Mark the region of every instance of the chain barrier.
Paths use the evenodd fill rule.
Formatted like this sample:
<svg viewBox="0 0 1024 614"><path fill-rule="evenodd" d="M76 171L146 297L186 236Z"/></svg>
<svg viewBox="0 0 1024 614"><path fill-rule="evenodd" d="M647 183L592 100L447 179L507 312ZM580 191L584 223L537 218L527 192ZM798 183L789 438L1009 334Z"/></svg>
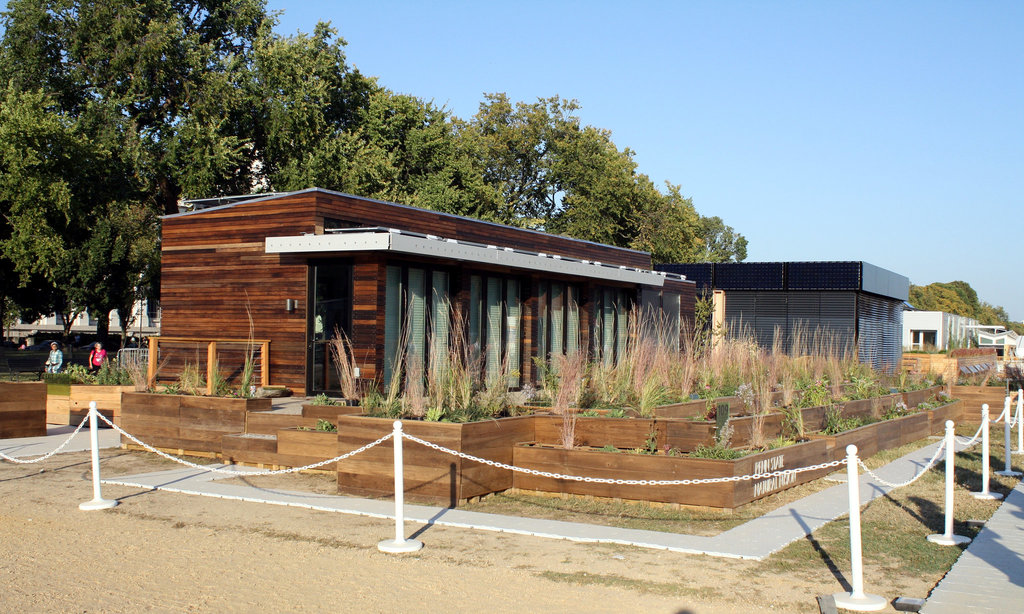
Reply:
<svg viewBox="0 0 1024 614"><path fill-rule="evenodd" d="M177 457L162 451L142 441L119 427L101 414L98 414L101 419L122 435L148 451L167 459L194 469L215 473L234 476L254 477L289 474L317 468L332 463L342 461L372 448L393 437L393 432L382 437L353 451L325 460L305 466L278 470L241 471L197 464Z"/></svg>
<svg viewBox="0 0 1024 614"><path fill-rule="evenodd" d="M961 452L962 451L973 446L978 441L981 436L984 425L981 425L978 430L973 437L966 441L958 437L954 438L955 443L962 446Z"/></svg>
<svg viewBox="0 0 1024 614"><path fill-rule="evenodd" d="M743 481L763 479L824 469L843 465L846 460L841 460L818 464L800 468L763 473L758 473L741 476L731 476L716 478L669 480L630 480L607 478L599 478L561 474L519 467L481 458L460 452L432 443L411 435L403 433L403 437L410 440L435 450L468 460L516 472L544 477L589 483L613 484L619 485L662 486L680 486Z"/></svg>
<svg viewBox="0 0 1024 614"><path fill-rule="evenodd" d="M858 457L857 461L860 467L877 482L894 489L911 485L919 479L936 464L940 455L945 447L944 439L933 456L923 468L913 477L907 481L899 483L892 483L882 478L869 469L862 460Z"/></svg>
<svg viewBox="0 0 1024 614"><path fill-rule="evenodd" d="M86 416L71 435L55 449L45 455L32 459L28 460L10 456L0 452L0 459L6 460L18 464L30 464L39 462L47 459L61 452L82 429L89 419L88 413Z"/></svg>

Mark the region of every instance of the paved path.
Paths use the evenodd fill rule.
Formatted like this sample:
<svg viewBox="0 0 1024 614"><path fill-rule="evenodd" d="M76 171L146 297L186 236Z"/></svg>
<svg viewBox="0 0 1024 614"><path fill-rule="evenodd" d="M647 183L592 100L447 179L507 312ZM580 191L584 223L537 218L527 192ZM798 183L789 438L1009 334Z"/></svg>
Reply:
<svg viewBox="0 0 1024 614"><path fill-rule="evenodd" d="M49 453L66 440L76 428L78 424L74 426L61 426L47 425L47 436L0 440L0 452L12 457L29 459ZM90 449L90 440L88 424L83 428L62 451L67 452L86 451ZM102 428L97 430L100 449L120 447L120 435L112 429Z"/></svg>
<svg viewBox="0 0 1024 614"><path fill-rule="evenodd" d="M1010 494L947 574L933 590L921 612L925 614L951 614L997 612L1024 612L1024 485L1019 481Z"/></svg>
<svg viewBox="0 0 1024 614"><path fill-rule="evenodd" d="M514 533L584 542L612 543L723 557L761 560L848 512L847 486L843 484L814 494L715 536L699 536L603 526L572 522L523 518L429 506L405 505L405 518L411 523L449 526ZM284 505L394 519L394 503L349 497L263 489L249 486L217 483L225 476L190 468L106 478L105 483L272 504ZM910 454L876 471L878 475L891 482L905 481L920 471L933 456L938 442ZM891 489L861 477L861 504L883 495ZM232 466L234 470L255 472L259 470Z"/></svg>
<svg viewBox="0 0 1024 614"><path fill-rule="evenodd" d="M848 512L847 486L843 483L777 509L714 537L696 536L609 527L562 521L530 519L438 507L407 505L404 513L410 525L422 524L411 536L415 537L434 525L506 532L585 542L604 542L716 556L760 560ZM929 614L1024 611L1024 486L1020 481L943 580L937 585L922 612ZM185 467L179 469L103 479L105 483L267 504L282 505L393 519L393 503L349 497L313 494L217 482L226 476ZM13 456L30 458L53 450L73 431L73 427L51 427L47 437L0 440L0 451ZM934 455L938 441L874 471L889 482L904 482L918 473ZM891 489L862 474L860 492L862 504L887 493ZM115 430L100 429L101 448L117 447L120 443ZM84 430L71 441L64 451L88 450L88 430ZM253 474L257 469L232 466L234 470Z"/></svg>

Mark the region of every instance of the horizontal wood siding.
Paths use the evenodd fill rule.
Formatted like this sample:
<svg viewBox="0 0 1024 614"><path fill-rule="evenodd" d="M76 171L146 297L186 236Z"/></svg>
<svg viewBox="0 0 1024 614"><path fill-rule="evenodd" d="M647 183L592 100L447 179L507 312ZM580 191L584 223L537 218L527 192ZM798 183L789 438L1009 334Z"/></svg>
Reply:
<svg viewBox="0 0 1024 614"><path fill-rule="evenodd" d="M315 193L318 217L342 220L352 223L352 226L381 226L464 241L513 247L525 250L598 261L605 263L651 269L651 260L649 254L533 231L438 213L433 211L327 193Z"/></svg>
<svg viewBox="0 0 1024 614"><path fill-rule="evenodd" d="M21 383L15 382L0 382L0 438L16 438L42 436L46 435L47 397L47 388L44 382Z"/></svg>
<svg viewBox="0 0 1024 614"><path fill-rule="evenodd" d="M302 394L305 390L307 265L304 258L265 253L266 236L295 235L315 230L315 216L305 197L277 199L272 203L251 203L163 220L162 239L161 305L162 309L161 335L175 337L246 340L250 337L247 308L253 319L253 339L272 339L270 350L270 384L288 386ZM220 364L230 375L237 374L240 360L223 357ZM292 314L285 310L286 299L296 300L298 306Z"/></svg>

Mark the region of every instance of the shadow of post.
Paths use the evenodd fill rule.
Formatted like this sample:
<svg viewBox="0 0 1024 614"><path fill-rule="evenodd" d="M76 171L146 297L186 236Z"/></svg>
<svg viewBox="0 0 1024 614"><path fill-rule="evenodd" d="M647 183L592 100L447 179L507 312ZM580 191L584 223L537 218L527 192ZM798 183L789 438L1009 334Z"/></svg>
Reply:
<svg viewBox="0 0 1024 614"><path fill-rule="evenodd" d="M844 591L848 592L852 591L852 586L848 581L840 570L831 556L814 537L812 531L796 510L790 509L790 513L805 532L807 541L825 564L827 568L840 584Z"/></svg>

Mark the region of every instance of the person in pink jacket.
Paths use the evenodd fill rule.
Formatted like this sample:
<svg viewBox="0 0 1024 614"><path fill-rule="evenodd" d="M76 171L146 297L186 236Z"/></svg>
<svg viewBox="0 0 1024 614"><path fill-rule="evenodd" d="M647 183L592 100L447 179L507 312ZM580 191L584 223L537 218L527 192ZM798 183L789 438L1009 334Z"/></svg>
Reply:
<svg viewBox="0 0 1024 614"><path fill-rule="evenodd" d="M101 342L96 342L94 347L90 352L88 360L89 373L97 373L105 362L107 357L107 351L103 348Z"/></svg>

